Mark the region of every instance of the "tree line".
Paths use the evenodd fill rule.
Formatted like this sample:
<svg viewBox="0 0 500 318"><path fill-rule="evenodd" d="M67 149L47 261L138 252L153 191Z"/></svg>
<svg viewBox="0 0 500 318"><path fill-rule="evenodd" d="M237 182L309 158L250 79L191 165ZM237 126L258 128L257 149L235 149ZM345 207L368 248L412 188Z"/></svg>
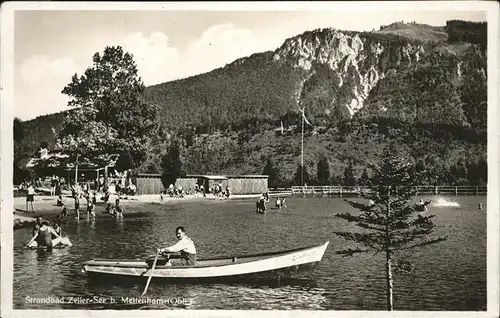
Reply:
<svg viewBox="0 0 500 318"><path fill-rule="evenodd" d="M360 166L355 166L353 161L349 161L345 166L342 173L337 175L332 174L328 158L323 157L316 163L316 175L310 173L307 166L302 167L302 164L297 164L295 172L291 180L284 179L279 168L275 164L272 159L267 159L262 174L269 176L269 187L274 188L305 185L318 186L340 185L345 186L365 186L367 180L371 177L368 173L367 169ZM413 166L414 172L422 175L422 185L442 185L465 186L483 186L487 184L487 162L484 158L477 161L469 161L461 159L454 164L447 168L440 167L436 169L429 165L423 160L414 161Z"/></svg>

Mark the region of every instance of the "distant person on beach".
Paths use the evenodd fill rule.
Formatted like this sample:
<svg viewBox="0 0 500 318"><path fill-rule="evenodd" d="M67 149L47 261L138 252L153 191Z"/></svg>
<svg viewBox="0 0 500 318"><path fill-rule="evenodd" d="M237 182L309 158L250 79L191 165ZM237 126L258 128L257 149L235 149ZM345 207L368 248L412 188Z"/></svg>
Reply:
<svg viewBox="0 0 500 318"><path fill-rule="evenodd" d="M50 196L55 196L56 184L56 179L55 175L52 175L51 182L51 187Z"/></svg>
<svg viewBox="0 0 500 318"><path fill-rule="evenodd" d="M60 196L62 194L61 189L62 181L57 177L55 181L56 182L55 189L55 194L56 196Z"/></svg>
<svg viewBox="0 0 500 318"><path fill-rule="evenodd" d="M64 203L61 195L59 195L59 196L56 203L57 206L64 206Z"/></svg>
<svg viewBox="0 0 500 318"><path fill-rule="evenodd" d="M34 201L35 190L32 184L30 183L29 182L27 190L26 205L26 212L29 212L29 206L31 206L31 212L34 213L33 201Z"/></svg>
<svg viewBox="0 0 500 318"><path fill-rule="evenodd" d="M123 205L121 204L119 199L116 199L115 203L116 203L114 208L116 213L116 218L120 218L123 219L123 212L125 212L125 209Z"/></svg>
<svg viewBox="0 0 500 318"><path fill-rule="evenodd" d="M176 234L178 241L177 243L171 246L164 248L157 249L159 253L175 253L179 252L181 259L169 260L166 266L192 266L196 264L197 257L195 245L191 238L187 237L184 227L180 226L176 228Z"/></svg>

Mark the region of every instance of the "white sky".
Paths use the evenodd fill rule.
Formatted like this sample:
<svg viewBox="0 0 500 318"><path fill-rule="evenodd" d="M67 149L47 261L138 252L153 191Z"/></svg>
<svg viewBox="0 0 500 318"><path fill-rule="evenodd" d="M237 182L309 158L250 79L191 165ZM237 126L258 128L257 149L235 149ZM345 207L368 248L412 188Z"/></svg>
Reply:
<svg viewBox="0 0 500 318"><path fill-rule="evenodd" d="M42 115L67 109L67 97L61 93L62 88L68 83L75 72L80 75L91 63L92 55L106 46L121 45L135 56L140 75L147 86L207 72L250 54L275 49L281 45L287 38L315 28L332 27L343 30L368 30L400 20L441 26L451 19L460 19L472 21L486 21L486 15L479 11L371 11L361 13L357 11L340 12L339 9L327 11L296 10L276 11L276 4L272 11L72 11L16 11L14 15L14 88L15 107L12 115L27 120Z"/></svg>

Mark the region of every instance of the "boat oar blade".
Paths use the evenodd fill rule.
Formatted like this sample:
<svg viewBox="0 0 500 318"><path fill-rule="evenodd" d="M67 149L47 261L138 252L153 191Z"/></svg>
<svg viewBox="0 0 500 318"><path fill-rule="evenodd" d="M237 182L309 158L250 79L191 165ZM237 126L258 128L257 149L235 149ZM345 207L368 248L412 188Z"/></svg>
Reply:
<svg viewBox="0 0 500 318"><path fill-rule="evenodd" d="M142 294L140 295L143 296L145 295L147 291L151 280L153 275L153 272L155 268L158 258L159 254L159 250L158 249L153 263L153 264L151 268L151 272L148 278L146 285Z"/></svg>

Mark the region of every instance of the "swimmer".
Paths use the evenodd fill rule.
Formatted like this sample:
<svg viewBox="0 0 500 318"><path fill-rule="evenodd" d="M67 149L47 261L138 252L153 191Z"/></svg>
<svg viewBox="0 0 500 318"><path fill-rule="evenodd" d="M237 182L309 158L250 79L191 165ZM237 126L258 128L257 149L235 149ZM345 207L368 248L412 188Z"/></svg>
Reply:
<svg viewBox="0 0 500 318"><path fill-rule="evenodd" d="M49 221L43 220L38 231L26 245L28 247L47 247L48 251L52 250L53 246L54 246L60 243L61 239L60 235L52 228L49 225ZM53 241L52 236L56 237Z"/></svg>

